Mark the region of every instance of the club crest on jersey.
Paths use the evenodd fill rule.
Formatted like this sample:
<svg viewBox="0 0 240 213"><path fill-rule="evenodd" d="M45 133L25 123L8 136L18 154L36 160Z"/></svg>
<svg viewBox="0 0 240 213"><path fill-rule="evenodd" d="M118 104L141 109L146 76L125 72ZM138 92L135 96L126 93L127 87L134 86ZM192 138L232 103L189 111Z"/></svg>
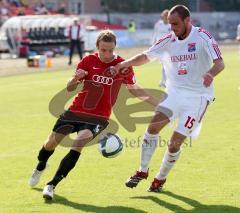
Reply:
<svg viewBox="0 0 240 213"><path fill-rule="evenodd" d="M185 62L180 62L178 65L178 69L179 67L178 71L178 75L184 75L188 74L187 67L187 63Z"/></svg>
<svg viewBox="0 0 240 213"><path fill-rule="evenodd" d="M188 52L192 52L196 51L196 43L189 43L188 46Z"/></svg>
<svg viewBox="0 0 240 213"><path fill-rule="evenodd" d="M109 66L111 67L107 67L104 71L104 75L108 77L112 77L116 75L117 73L117 72L114 66Z"/></svg>

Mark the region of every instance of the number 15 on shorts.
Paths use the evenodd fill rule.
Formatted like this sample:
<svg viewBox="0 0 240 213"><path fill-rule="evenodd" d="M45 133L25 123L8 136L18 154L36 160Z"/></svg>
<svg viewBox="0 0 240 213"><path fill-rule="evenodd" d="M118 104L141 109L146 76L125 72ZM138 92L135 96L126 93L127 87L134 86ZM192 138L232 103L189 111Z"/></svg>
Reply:
<svg viewBox="0 0 240 213"><path fill-rule="evenodd" d="M191 129L193 126L196 120L193 118L189 116L188 116L187 120L184 126L189 129Z"/></svg>

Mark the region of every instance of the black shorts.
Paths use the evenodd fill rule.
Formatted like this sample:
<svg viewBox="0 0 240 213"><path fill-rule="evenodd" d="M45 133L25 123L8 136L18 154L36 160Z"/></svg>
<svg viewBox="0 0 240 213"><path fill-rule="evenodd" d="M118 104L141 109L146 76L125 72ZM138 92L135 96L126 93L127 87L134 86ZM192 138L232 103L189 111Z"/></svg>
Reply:
<svg viewBox="0 0 240 213"><path fill-rule="evenodd" d="M83 114L82 115L78 113L77 114L71 111L68 110L61 114L60 117L56 122L53 128L54 132L66 135L76 132L78 132L81 130L87 129L91 131L93 135L93 139L95 137L109 125L108 120L106 120L90 116L87 116Z"/></svg>

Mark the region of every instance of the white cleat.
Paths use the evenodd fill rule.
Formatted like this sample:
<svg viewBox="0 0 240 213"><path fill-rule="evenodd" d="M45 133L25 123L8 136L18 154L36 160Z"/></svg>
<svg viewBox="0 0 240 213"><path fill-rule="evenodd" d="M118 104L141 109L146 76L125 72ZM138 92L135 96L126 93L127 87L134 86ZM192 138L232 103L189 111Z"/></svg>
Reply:
<svg viewBox="0 0 240 213"><path fill-rule="evenodd" d="M46 164L45 168L41 171L40 171L35 168L33 171L31 176L29 180L29 185L32 187L36 186L39 182L40 180L40 178L42 174L46 169L49 165L50 164Z"/></svg>
<svg viewBox="0 0 240 213"><path fill-rule="evenodd" d="M32 188L33 187L37 185L39 181L41 176L45 169L41 171L39 171L36 169L34 169L31 176L29 180L29 184Z"/></svg>
<svg viewBox="0 0 240 213"><path fill-rule="evenodd" d="M45 198L47 200L52 200L54 195L54 186L52 185L46 185L43 190L43 198Z"/></svg>

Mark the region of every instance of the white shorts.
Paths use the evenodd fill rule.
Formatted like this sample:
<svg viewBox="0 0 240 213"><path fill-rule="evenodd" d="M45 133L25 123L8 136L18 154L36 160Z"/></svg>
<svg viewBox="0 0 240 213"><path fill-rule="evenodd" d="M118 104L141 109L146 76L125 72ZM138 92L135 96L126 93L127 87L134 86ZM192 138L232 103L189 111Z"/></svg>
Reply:
<svg viewBox="0 0 240 213"><path fill-rule="evenodd" d="M197 136L200 132L201 126L201 122L204 115L208 106L209 102L205 97L197 96L188 96L179 94L179 92L173 90L166 93L168 94L166 98L166 99L159 103L159 104L156 109L156 111L161 112L168 116L168 117L172 123L175 119L178 119L177 127L176 127L175 131L179 133L188 137L193 135Z"/></svg>

